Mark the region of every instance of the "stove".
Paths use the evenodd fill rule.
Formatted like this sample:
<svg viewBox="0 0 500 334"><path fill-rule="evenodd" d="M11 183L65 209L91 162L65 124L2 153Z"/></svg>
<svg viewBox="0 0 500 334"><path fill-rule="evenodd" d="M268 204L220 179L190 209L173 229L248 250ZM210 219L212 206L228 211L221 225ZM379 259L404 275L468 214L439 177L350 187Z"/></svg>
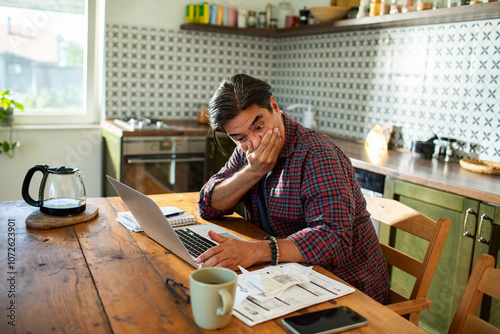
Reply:
<svg viewBox="0 0 500 334"><path fill-rule="evenodd" d="M148 118L125 118L123 119L115 119L114 122L115 124L128 131L142 130L167 129L171 127L162 119Z"/></svg>
<svg viewBox="0 0 500 334"><path fill-rule="evenodd" d="M104 123L111 130L108 125L122 129L122 132L112 131L106 131L105 138L107 156L115 156L118 149L120 157L118 162L110 162L104 166L106 174L147 195L165 193L199 191L204 183L204 175L206 144L209 125L201 125L195 120L140 118L111 119ZM115 195L112 189L106 189L106 196Z"/></svg>

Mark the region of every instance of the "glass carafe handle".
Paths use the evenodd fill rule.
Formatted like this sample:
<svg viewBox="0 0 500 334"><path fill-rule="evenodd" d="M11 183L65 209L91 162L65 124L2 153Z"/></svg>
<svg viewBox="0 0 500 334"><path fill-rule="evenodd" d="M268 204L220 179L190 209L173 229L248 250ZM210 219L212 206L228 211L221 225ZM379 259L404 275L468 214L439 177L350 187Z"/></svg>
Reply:
<svg viewBox="0 0 500 334"><path fill-rule="evenodd" d="M35 200L30 196L29 192L29 188L30 182L34 173L37 171L41 171L44 175L41 184L42 188L43 187L46 176L48 172L47 173L48 166L46 165L35 165L28 171L23 182L22 190L22 194L23 198L28 204L33 206L40 207L42 203L42 200L38 199L39 200ZM39 190L39 194L41 193Z"/></svg>

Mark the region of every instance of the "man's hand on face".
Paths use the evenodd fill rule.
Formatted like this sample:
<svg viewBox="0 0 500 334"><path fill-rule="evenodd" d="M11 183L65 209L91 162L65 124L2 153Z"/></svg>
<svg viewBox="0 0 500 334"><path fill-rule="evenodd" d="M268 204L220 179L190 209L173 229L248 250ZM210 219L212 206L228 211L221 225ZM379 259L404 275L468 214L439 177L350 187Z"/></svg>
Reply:
<svg viewBox="0 0 500 334"><path fill-rule="evenodd" d="M272 170L276 164L283 145L281 135L277 127L272 130L268 130L262 139L261 143L255 151L250 140L247 143L248 148L246 152L248 163L252 170L262 176L266 174Z"/></svg>

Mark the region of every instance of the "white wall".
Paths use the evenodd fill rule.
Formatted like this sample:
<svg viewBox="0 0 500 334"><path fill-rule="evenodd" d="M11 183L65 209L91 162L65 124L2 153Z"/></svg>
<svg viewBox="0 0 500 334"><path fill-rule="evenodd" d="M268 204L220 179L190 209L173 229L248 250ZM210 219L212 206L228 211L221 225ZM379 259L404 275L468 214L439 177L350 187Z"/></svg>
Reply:
<svg viewBox="0 0 500 334"><path fill-rule="evenodd" d="M15 129L14 140L20 140L22 146L17 149L13 158L9 158L2 153L0 157L0 200L22 200L21 189L26 172L34 165L47 165L51 167L57 167L63 165L70 167L77 167L85 175L84 182L88 198L101 196L101 168L102 164L101 143L101 132L98 126L84 128L72 129L65 128L30 129L25 127ZM40 174L32 179L30 195L37 200L37 194L41 173L36 173ZM4 127L0 132L0 138L8 138L8 133Z"/></svg>
<svg viewBox="0 0 500 334"><path fill-rule="evenodd" d="M162 27L163 28L178 29L184 22L186 5L200 3L203 1L183 0L144 0L140 1L134 0L106 0L106 23L127 24L132 25ZM250 1L236 0L221 0L219 1L210 1L210 3L258 11L264 11L268 3L277 6L283 0L254 0ZM298 11L305 6L309 7L318 6L326 6L330 5L330 0L288 0L297 16Z"/></svg>

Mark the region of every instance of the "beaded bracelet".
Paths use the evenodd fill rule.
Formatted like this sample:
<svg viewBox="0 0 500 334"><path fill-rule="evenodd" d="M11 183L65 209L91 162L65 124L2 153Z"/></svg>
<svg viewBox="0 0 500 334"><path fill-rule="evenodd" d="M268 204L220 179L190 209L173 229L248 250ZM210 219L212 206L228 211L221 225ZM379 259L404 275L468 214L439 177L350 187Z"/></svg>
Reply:
<svg viewBox="0 0 500 334"><path fill-rule="evenodd" d="M274 236L267 236L263 239L268 240L269 240L270 248L271 246L272 259L270 263L272 265L277 265L279 262L279 248L277 240Z"/></svg>

